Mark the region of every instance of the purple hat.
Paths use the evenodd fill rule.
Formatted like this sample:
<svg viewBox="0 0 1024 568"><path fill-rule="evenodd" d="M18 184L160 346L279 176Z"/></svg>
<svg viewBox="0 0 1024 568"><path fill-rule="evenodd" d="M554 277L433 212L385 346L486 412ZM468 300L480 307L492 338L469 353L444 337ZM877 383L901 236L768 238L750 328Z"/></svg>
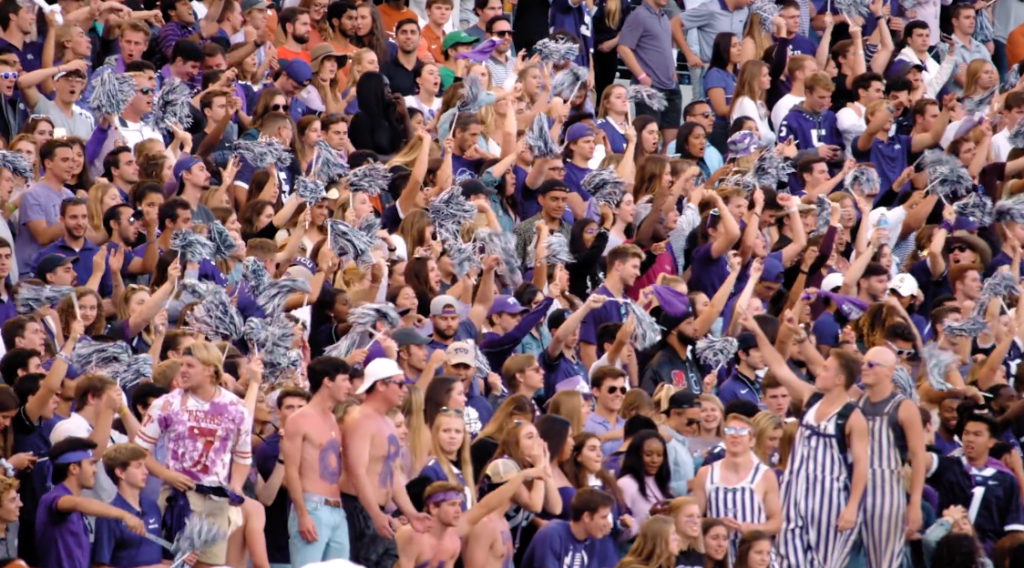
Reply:
<svg viewBox="0 0 1024 568"><path fill-rule="evenodd" d="M576 123L570 127L566 132L565 141L567 143L573 142L587 136L594 136L594 130L589 126L582 123Z"/></svg>
<svg viewBox="0 0 1024 568"><path fill-rule="evenodd" d="M782 284L784 280L784 267L779 261L771 257L766 257L763 262L763 270L760 279L761 282L768 282Z"/></svg>
<svg viewBox="0 0 1024 568"><path fill-rule="evenodd" d="M729 152L728 157L730 159L748 156L756 151L760 146L760 140L753 132L744 130L736 133L729 137L727 144Z"/></svg>
<svg viewBox="0 0 1024 568"><path fill-rule="evenodd" d="M979 228L977 223L971 220L970 218L957 215L953 224L953 231L963 230L972 233L978 231Z"/></svg>
<svg viewBox="0 0 1024 568"><path fill-rule="evenodd" d="M180 177L183 172L188 171L195 165L203 161L199 158L190 154L181 154L173 168L173 177L176 182L180 182Z"/></svg>
<svg viewBox="0 0 1024 568"><path fill-rule="evenodd" d="M487 315L488 317L494 315L503 313L510 314L521 314L529 311L529 308L522 306L514 296L508 295L499 295L494 298L492 305Z"/></svg>
<svg viewBox="0 0 1024 568"><path fill-rule="evenodd" d="M912 70L924 71L924 66L905 60L897 60L890 66L886 74L887 81L892 81L900 77L904 76Z"/></svg>
<svg viewBox="0 0 1024 568"><path fill-rule="evenodd" d="M555 392L560 392L568 390L574 390L586 396L592 396L589 384L580 376L576 376L560 381L555 387Z"/></svg>
<svg viewBox="0 0 1024 568"><path fill-rule="evenodd" d="M664 314L672 317L685 319L692 315L690 303L687 295L668 286L656 284L651 287L651 291L657 300Z"/></svg>
<svg viewBox="0 0 1024 568"><path fill-rule="evenodd" d="M299 59L293 59L286 64L283 69L288 78L300 85L307 83L312 79L312 70L310 65L303 60Z"/></svg>

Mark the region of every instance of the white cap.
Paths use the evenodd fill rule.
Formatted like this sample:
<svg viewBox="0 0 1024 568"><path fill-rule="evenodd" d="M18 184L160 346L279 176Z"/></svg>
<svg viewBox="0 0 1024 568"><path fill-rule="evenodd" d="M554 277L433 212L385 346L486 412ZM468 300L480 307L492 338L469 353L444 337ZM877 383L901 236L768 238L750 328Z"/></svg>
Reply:
<svg viewBox="0 0 1024 568"><path fill-rule="evenodd" d="M820 290L831 292L842 286L844 279L844 274L837 272L833 272L824 277L819 288Z"/></svg>
<svg viewBox="0 0 1024 568"><path fill-rule="evenodd" d="M894 291L903 297L915 297L919 290L919 285L915 278L909 274L905 273L902 273L895 276L890 282L889 289Z"/></svg>
<svg viewBox="0 0 1024 568"><path fill-rule="evenodd" d="M402 377L404 380L404 373L395 361L384 357L379 357L370 362L366 367L364 371L364 379L359 388L356 390L355 394L363 394L376 382L394 377Z"/></svg>

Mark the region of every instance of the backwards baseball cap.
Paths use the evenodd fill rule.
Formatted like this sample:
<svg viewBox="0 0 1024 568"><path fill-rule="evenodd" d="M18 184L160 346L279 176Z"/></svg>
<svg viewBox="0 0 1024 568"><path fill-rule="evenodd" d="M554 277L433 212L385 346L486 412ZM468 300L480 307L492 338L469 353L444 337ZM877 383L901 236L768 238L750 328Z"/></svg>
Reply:
<svg viewBox="0 0 1024 568"><path fill-rule="evenodd" d="M844 280L844 274L837 272L833 272L824 277L820 286L820 290L832 292L841 287Z"/></svg>
<svg viewBox="0 0 1024 568"><path fill-rule="evenodd" d="M766 257L763 262L763 270L760 279L761 282L766 282L782 284L784 280L784 267L779 261L771 257Z"/></svg>
<svg viewBox="0 0 1024 568"><path fill-rule="evenodd" d="M919 285L915 278L909 274L905 273L900 273L891 280L888 288L903 297L911 297L916 295L919 290Z"/></svg>
<svg viewBox="0 0 1024 568"><path fill-rule="evenodd" d="M289 278L295 278L309 281L317 271L315 265L308 257L296 257L292 262L290 266L285 272L285 276Z"/></svg>
<svg viewBox="0 0 1024 568"><path fill-rule="evenodd" d="M394 377L402 377L404 380L404 373L395 361L384 357L373 359L364 369L364 378L362 383L354 394L365 394L374 383Z"/></svg>
<svg viewBox="0 0 1024 568"><path fill-rule="evenodd" d="M191 170L191 168L197 164L203 161L199 158L190 154L181 154L173 168L173 177L175 182L180 182L181 175L183 172Z"/></svg>
<svg viewBox="0 0 1024 568"><path fill-rule="evenodd" d="M506 458L502 458L491 461L486 467L483 474L489 480L491 485L506 483L520 473L521 469L514 460Z"/></svg>
<svg viewBox="0 0 1024 568"><path fill-rule="evenodd" d="M430 343L429 339L421 334L411 327L402 327L390 332L391 339L394 340L399 348L411 345L415 345L424 346Z"/></svg>
<svg viewBox="0 0 1024 568"><path fill-rule="evenodd" d="M471 36L465 32L460 30L446 33L442 42L442 51L446 51L453 46L462 44L473 45L479 40Z"/></svg>
<svg viewBox="0 0 1024 568"><path fill-rule="evenodd" d="M459 304L458 300L452 296L448 295L441 295L436 297L431 301L429 316L452 315L458 315L457 308Z"/></svg>
<svg viewBox="0 0 1024 568"><path fill-rule="evenodd" d="M924 71L924 65L914 63L904 60L897 60L892 63L886 75L887 81L892 81L900 77L904 76L912 70Z"/></svg>
<svg viewBox="0 0 1024 568"><path fill-rule="evenodd" d="M488 196L496 194L496 190L489 187L477 179L468 179L463 181L459 184L463 197L468 198L477 195L483 195Z"/></svg>
<svg viewBox="0 0 1024 568"><path fill-rule="evenodd" d="M60 79L65 77L74 78L86 79L86 75L82 71L76 70L70 70L68 71L63 71L59 72L53 76L53 81L56 81Z"/></svg>
<svg viewBox="0 0 1024 568"><path fill-rule="evenodd" d="M449 365L467 365L473 367L477 366L474 354L474 347L467 342L463 341L456 341L447 347L446 352L446 358Z"/></svg>
<svg viewBox="0 0 1024 568"><path fill-rule="evenodd" d="M46 255L40 259L36 265L35 273L35 277L45 281L45 276L61 266L74 262L78 256L73 256L67 257L56 253Z"/></svg>
<svg viewBox="0 0 1024 568"><path fill-rule="evenodd" d="M573 142L588 136L594 136L593 129L588 125L581 123L577 123L570 126L566 132L565 139L565 143Z"/></svg>
<svg viewBox="0 0 1024 568"><path fill-rule="evenodd" d="M492 305L487 315L490 316L503 313L510 314L521 314L529 311L529 308L522 306L514 296L508 295L500 295L494 298Z"/></svg>
<svg viewBox="0 0 1024 568"><path fill-rule="evenodd" d="M559 328L567 319L572 314L571 310L561 309L550 313L547 319L547 323L549 330L553 332Z"/></svg>
<svg viewBox="0 0 1024 568"><path fill-rule="evenodd" d="M562 181L551 179L543 182L536 192L540 195L545 195L548 193L555 191L569 192L567 185Z"/></svg>
<svg viewBox="0 0 1024 568"><path fill-rule="evenodd" d="M262 0L244 0L240 2L241 10L243 14L248 11L254 9L266 9L271 5L267 2Z"/></svg>
<svg viewBox="0 0 1024 568"><path fill-rule="evenodd" d="M756 336L750 332L742 332L737 337L737 351L749 352L752 349L756 348L758 344Z"/></svg>
<svg viewBox="0 0 1024 568"><path fill-rule="evenodd" d="M663 412L668 415L671 410L682 410L692 408L700 408L699 400L696 394L688 390L684 390L674 393L669 399L668 404Z"/></svg>
<svg viewBox="0 0 1024 568"><path fill-rule="evenodd" d="M309 64L300 59L292 59L284 67L283 71L291 80L301 85L308 83L312 77L312 70Z"/></svg>
<svg viewBox="0 0 1024 568"><path fill-rule="evenodd" d="M590 386L581 376L574 376L574 377L560 381L555 387L556 393L569 390L576 391L582 394L586 398L592 397Z"/></svg>

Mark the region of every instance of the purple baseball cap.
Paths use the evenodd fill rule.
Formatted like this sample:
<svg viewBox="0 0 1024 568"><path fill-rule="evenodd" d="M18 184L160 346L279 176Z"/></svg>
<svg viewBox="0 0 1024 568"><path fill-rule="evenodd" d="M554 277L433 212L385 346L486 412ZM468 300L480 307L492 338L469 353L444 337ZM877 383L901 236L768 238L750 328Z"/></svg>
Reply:
<svg viewBox="0 0 1024 568"><path fill-rule="evenodd" d="M503 313L510 314L521 314L529 311L529 308L522 306L514 296L508 295L499 295L494 298L492 305L488 312L488 317L494 315Z"/></svg>

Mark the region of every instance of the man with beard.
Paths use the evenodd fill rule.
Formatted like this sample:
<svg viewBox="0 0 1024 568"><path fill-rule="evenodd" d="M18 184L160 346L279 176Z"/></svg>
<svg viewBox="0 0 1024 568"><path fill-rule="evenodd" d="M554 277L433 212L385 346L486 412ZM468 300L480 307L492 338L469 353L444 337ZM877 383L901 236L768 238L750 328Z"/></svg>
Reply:
<svg viewBox="0 0 1024 568"><path fill-rule="evenodd" d="M890 273L891 272L879 263L872 261L868 263L863 272L857 280L857 298L869 304L882 301L887 293ZM874 243L878 241L871 241Z"/></svg>
<svg viewBox="0 0 1024 568"><path fill-rule="evenodd" d="M625 290L633 285L640 274L640 265L645 255L640 248L631 244L624 244L611 248L606 257L606 275L604 284L593 291L594 294L617 300L606 304L588 315L580 329L581 359L588 370L603 353L598 353L597 332L601 325L608 323L621 323L625 321L626 307L622 302L625 298Z"/></svg>
<svg viewBox="0 0 1024 568"><path fill-rule="evenodd" d="M192 209L192 222L206 225L212 224L215 219L211 211L200 202L203 192L210 188L211 176L201 158L187 154L182 154L178 159L173 168L173 181L177 182L178 188L176 195L188 202Z"/></svg>
<svg viewBox="0 0 1024 568"><path fill-rule="evenodd" d="M132 190L139 180L139 166L133 155L131 147L126 146L118 146L113 149L104 157L103 164L104 173L103 177L113 183L120 194L123 203L129 203L128 191Z"/></svg>
<svg viewBox="0 0 1024 568"><path fill-rule="evenodd" d="M108 246L112 251L123 250L124 258L121 271L122 279L127 279L130 275L143 274L150 274L155 270L158 259L157 247L148 248L145 256L135 256L132 247L138 237L140 223L146 224L145 228L148 243L156 242L157 234L155 219L147 224L141 217L136 215L135 210L126 204L118 204L107 210L103 217L103 226L109 237Z"/></svg>
<svg viewBox="0 0 1024 568"><path fill-rule="evenodd" d="M73 162L73 147L71 141L54 139L47 142L40 149L38 159L43 168L43 174L39 182L30 187L22 196L19 208L19 224L15 242L16 256L19 260L19 271L23 274L30 273L31 262L43 248L64 235L64 226L58 222L62 202L66 199L74 199L74 194L63 186L71 179Z"/></svg>
<svg viewBox="0 0 1024 568"><path fill-rule="evenodd" d="M55 129L63 129L67 135L87 140L91 137L95 126L94 118L86 111L75 104L84 89L88 62L84 60L78 60L73 62L20 75L18 83L26 108L31 108L33 113L48 116L53 122ZM38 86L43 80L53 77L55 89L55 96L52 102L40 93Z"/></svg>
<svg viewBox="0 0 1024 568"><path fill-rule="evenodd" d="M512 45L512 26L510 17L503 14L493 18L487 22L485 27L488 39L493 39L498 42L494 50L485 62L486 67L491 75L491 84L495 86L504 86L508 78L516 75L515 71L516 59L514 52L510 53Z"/></svg>
<svg viewBox="0 0 1024 568"><path fill-rule="evenodd" d="M423 63L418 60L417 53L420 43L420 27L415 19L403 19L396 24L394 32L398 49L393 58L381 64L380 68L381 73L389 80L392 93L400 93L403 97L416 94L417 90L416 78L419 74ZM493 83L499 85L502 83Z"/></svg>
<svg viewBox="0 0 1024 568"><path fill-rule="evenodd" d="M92 284L95 265L94 256L98 254L106 256L106 247L99 247L85 237L88 224L88 214L85 198L64 199L60 207L59 225L63 230L64 234L52 243L42 249L32 260L30 268L33 272L42 259L51 255L59 255L70 259L79 284L84 286ZM98 274L98 292L102 298L112 298L113 289L110 275ZM102 272L106 271L105 259Z"/></svg>
<svg viewBox="0 0 1024 568"><path fill-rule="evenodd" d="M285 36L285 41L277 49L278 60L301 60L311 64L310 52L305 49L310 39L311 21L308 9L294 7L282 10L279 16L279 25Z"/></svg>
<svg viewBox="0 0 1024 568"><path fill-rule="evenodd" d="M959 417L957 410L964 397L962 393L953 390L943 392L943 398L938 407L938 423L935 433L933 448L940 456L945 456L962 447L957 432L957 426Z"/></svg>
<svg viewBox="0 0 1024 568"><path fill-rule="evenodd" d="M446 350L453 342L476 338L486 321L486 316L493 301L494 277L498 262L495 256L484 257L479 290L472 306L463 320L458 311L461 304L457 299L449 295L438 296L431 300L429 313L433 331L427 346L430 353L437 349Z"/></svg>
<svg viewBox="0 0 1024 568"><path fill-rule="evenodd" d="M327 11L326 17L329 24L334 33L334 37L331 43L337 53L341 55L351 55L359 49L353 44L354 32L357 21L357 10L355 4L346 0L339 0L330 4Z"/></svg>
<svg viewBox="0 0 1024 568"><path fill-rule="evenodd" d="M220 17L224 2L223 0L214 0L200 22L196 25L196 16L191 4L188 0L161 0L159 5L165 24L159 30L157 40L160 51L169 61L173 60L171 53L174 46L180 39L189 39L198 42L204 39L213 37L219 29L217 21Z"/></svg>
<svg viewBox="0 0 1024 568"><path fill-rule="evenodd" d="M696 344L694 327L696 316L689 307L683 313L671 315L663 312L659 318L659 323L665 330L662 339L656 347L653 355L646 365L639 387L652 395L660 384L668 383L677 388L684 388L695 394L700 394L703 389L701 372L696 361L691 356L690 348Z"/></svg>

